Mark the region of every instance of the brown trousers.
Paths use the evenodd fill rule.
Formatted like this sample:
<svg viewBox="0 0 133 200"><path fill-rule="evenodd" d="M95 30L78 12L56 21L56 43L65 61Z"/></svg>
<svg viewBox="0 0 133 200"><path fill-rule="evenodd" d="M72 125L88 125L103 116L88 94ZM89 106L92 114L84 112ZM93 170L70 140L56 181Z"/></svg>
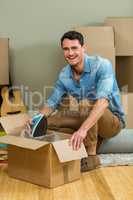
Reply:
<svg viewBox="0 0 133 200"><path fill-rule="evenodd" d="M63 104L63 106L60 106L58 112L48 118L48 127L49 129L58 131L72 134L75 131L79 129L81 125L84 121L89 115L89 113L93 107L94 102L90 102L87 100L83 100L78 104L74 103L72 108L69 103L69 105ZM106 109L104 113L94 126L89 130L87 135L85 139L84 140L84 144L86 148L88 155L96 155L96 152L102 142L104 138L110 138L114 136L120 132L121 128L121 124L119 118L115 115L108 109Z"/></svg>

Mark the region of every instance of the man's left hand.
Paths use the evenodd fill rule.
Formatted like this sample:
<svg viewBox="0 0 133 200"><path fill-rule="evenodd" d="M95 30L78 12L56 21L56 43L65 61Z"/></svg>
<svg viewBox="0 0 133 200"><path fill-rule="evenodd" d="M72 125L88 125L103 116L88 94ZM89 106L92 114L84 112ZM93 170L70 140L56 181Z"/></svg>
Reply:
<svg viewBox="0 0 133 200"><path fill-rule="evenodd" d="M70 144L71 147L72 145L73 150L78 150L80 148L83 141L87 135L87 131L83 129L79 129L79 130L73 133L72 137L71 137L69 142Z"/></svg>

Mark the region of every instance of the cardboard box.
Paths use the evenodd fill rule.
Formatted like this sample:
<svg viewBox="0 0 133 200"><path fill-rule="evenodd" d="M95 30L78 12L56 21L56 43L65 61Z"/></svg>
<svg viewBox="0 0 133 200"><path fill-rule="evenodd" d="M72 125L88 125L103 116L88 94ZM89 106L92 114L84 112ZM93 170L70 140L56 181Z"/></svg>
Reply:
<svg viewBox="0 0 133 200"><path fill-rule="evenodd" d="M0 38L0 85L8 85L9 83L9 51L8 53L9 49L9 39L7 38Z"/></svg>
<svg viewBox="0 0 133 200"><path fill-rule="evenodd" d="M133 129L133 93L122 93L121 96L122 104L124 109L126 120L126 128Z"/></svg>
<svg viewBox="0 0 133 200"><path fill-rule="evenodd" d="M132 78L133 72L133 56L117 56L116 59L116 75L118 83L120 90L128 93L133 92L133 76Z"/></svg>
<svg viewBox="0 0 133 200"><path fill-rule="evenodd" d="M83 143L81 147L78 151L73 151L72 148L68 144L69 139L70 135L57 132L52 133L49 135L44 137L43 140L36 140L34 139L11 135L10 136L9 131L7 136L0 137L0 142L3 143L9 144L8 155L8 170L9 176L27 181L32 183L51 188L76 180L80 178L80 159L87 156L87 154ZM5 129L6 131L6 118L12 122L12 116L6 117L0 118L0 121ZM21 118L21 114L19 114L19 119ZM18 120L16 116L16 122ZM15 120L15 115L13 117Z"/></svg>
<svg viewBox="0 0 133 200"><path fill-rule="evenodd" d="M83 35L85 39L86 48L88 55L99 55L103 57L108 58L112 63L114 70L115 68L115 55L114 38L114 33L112 27L98 26L89 26L85 27L81 27L73 28L77 31L83 34Z"/></svg>
<svg viewBox="0 0 133 200"><path fill-rule="evenodd" d="M112 26L114 30L115 37L115 41L116 55L119 56L128 56L133 55L133 17L108 17L105 21L105 25L110 26Z"/></svg>

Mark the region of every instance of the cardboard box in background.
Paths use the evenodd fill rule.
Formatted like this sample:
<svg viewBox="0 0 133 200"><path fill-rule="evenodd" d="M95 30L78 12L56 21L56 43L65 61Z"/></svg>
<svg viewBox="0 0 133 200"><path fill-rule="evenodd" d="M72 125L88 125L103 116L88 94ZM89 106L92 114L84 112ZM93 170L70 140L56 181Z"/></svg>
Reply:
<svg viewBox="0 0 133 200"><path fill-rule="evenodd" d="M129 129L133 129L133 93L122 93L121 96L122 104L124 109L126 120L126 128Z"/></svg>
<svg viewBox="0 0 133 200"><path fill-rule="evenodd" d="M9 83L9 51L8 53L9 49L9 39L7 38L0 38L0 85L8 85Z"/></svg>
<svg viewBox="0 0 133 200"><path fill-rule="evenodd" d="M107 17L109 18L105 19L105 25L108 26L112 26L114 30L115 38L115 44L116 52L116 56L133 56L133 17Z"/></svg>
<svg viewBox="0 0 133 200"><path fill-rule="evenodd" d="M19 131L17 124L18 120L17 116L9 116L7 117L0 118L0 121L4 129L8 131L8 135L0 137L0 142L3 143L9 144L8 155L8 170L9 176L27 181L32 183L51 188L76 180L80 178L80 158L87 157L87 153L83 144L78 151L73 151L72 148L68 145L68 141L70 137L70 135L57 132L52 133L48 135L42 140L37 140L29 138L19 137L21 136L15 136L9 133L9 131L15 129L15 125ZM13 129L8 126L13 126L8 121L12 122L12 117L14 122L14 127ZM21 114L19 114L19 121L21 118ZM5 123L8 122L9 124ZM16 125L15 123L16 120Z"/></svg>
<svg viewBox="0 0 133 200"><path fill-rule="evenodd" d="M116 75L119 87L121 91L128 92L133 92L133 56L117 56L116 59Z"/></svg>
<svg viewBox="0 0 133 200"><path fill-rule="evenodd" d="M113 29L112 27L98 26L89 26L85 27L77 27L73 29L81 33L82 33L85 39L85 42L88 55L99 55L103 57L108 58L112 63L114 69L115 71L115 56L114 39L114 34Z"/></svg>

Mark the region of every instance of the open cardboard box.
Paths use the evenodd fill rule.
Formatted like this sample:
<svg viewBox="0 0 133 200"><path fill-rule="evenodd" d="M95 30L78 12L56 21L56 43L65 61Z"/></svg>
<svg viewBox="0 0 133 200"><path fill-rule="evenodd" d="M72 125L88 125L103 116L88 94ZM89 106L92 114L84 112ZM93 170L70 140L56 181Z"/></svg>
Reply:
<svg viewBox="0 0 133 200"><path fill-rule="evenodd" d="M78 151L73 151L71 146L67 143L69 142L70 135L57 132L51 132L40 140L35 139L31 138L21 137L20 135L20 130L23 126L25 120L27 116L24 114L16 114L18 115L4 117L0 118L0 121L3 127L7 132L7 136L0 137L0 142L3 143L9 144L8 153L8 170L9 176L27 181L36 184L44 186L51 188L73 181L80 178L80 159L87 156L87 154L83 143L81 147ZM15 130L15 126L19 131L13 135L12 130L12 121L13 123L13 130ZM18 124L22 126L18 129Z"/></svg>

